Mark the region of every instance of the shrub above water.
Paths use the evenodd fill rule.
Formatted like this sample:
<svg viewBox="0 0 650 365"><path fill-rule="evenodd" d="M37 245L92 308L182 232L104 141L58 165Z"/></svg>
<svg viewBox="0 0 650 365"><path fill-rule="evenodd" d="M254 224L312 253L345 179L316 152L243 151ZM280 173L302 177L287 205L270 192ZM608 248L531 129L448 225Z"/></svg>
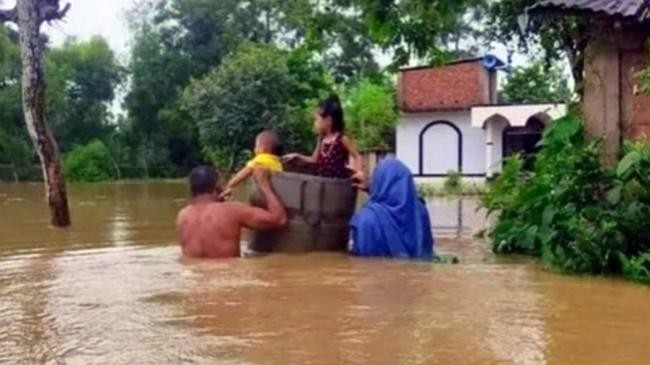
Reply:
<svg viewBox="0 0 650 365"><path fill-rule="evenodd" d="M114 169L111 161L111 157L108 148L100 140L95 140L86 145L76 147L64 156L64 170L66 178L71 181L84 182L96 182L109 180L115 177Z"/></svg>
<svg viewBox="0 0 650 365"><path fill-rule="evenodd" d="M597 274L621 274L636 281L650 281L650 188L650 149L642 144L626 144L624 156L615 168L604 167L600 161L600 146L598 142L585 140L581 121L574 117L567 117L556 121L546 130L532 171L524 171L521 157L512 157L505 162L503 172L493 183L483 198L483 203L489 213L497 216L496 224L487 232L496 253L520 253L540 256L547 266L567 272Z"/></svg>

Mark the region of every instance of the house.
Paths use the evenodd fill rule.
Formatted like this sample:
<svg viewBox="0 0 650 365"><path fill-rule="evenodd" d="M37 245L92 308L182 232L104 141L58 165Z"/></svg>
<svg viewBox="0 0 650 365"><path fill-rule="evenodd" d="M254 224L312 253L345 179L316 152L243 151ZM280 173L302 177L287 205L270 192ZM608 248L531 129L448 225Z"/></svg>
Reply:
<svg viewBox="0 0 650 365"><path fill-rule="evenodd" d="M398 102L402 116L396 132L396 154L413 172L418 182L433 182L437 179L445 178L451 173L459 174L467 180L483 181L501 172L503 158L516 152L533 153L545 127L553 120L566 114L566 105L556 103L521 105L501 105L497 103L497 72L503 63L493 56L462 60L437 67L418 67L402 69L398 77Z"/></svg>
<svg viewBox="0 0 650 365"><path fill-rule="evenodd" d="M527 11L532 16L577 16L586 19L588 25L586 37L587 45L584 51L584 61L583 108L586 130L592 137L604 140L604 161L610 163L616 162L622 138L650 140L650 95L642 93L637 76L640 71L649 66L650 54L644 43L650 40L650 0L541 0Z"/></svg>

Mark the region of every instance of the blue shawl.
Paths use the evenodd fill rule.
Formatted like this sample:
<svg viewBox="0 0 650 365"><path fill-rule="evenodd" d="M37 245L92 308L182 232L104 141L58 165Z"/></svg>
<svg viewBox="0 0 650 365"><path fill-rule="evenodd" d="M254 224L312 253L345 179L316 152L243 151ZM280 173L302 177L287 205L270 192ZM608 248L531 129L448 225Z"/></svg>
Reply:
<svg viewBox="0 0 650 365"><path fill-rule="evenodd" d="M407 258L428 260L434 257L433 251L434 241L428 212L423 201L419 198L411 172L404 164L395 159L386 159L377 166L371 181L369 202L354 216L351 222L351 232L353 243L351 251L352 255Z"/></svg>

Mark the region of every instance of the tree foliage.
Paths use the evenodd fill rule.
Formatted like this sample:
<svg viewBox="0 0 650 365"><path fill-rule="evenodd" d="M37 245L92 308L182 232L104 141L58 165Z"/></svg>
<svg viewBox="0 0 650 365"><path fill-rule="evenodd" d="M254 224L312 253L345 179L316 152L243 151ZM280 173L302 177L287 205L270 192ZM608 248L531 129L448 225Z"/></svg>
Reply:
<svg viewBox="0 0 650 365"><path fill-rule="evenodd" d="M61 47L48 49L45 56L45 76L48 84L47 103L48 119L59 142L60 149L64 152L79 144L85 144L94 139L102 139L111 134L115 128L110 110L117 86L122 81L123 72L106 41L98 36L86 42L80 42L70 39ZM24 124L21 100L21 63L16 33L0 25L0 165L10 165L15 175L21 178L24 171L31 171L36 161Z"/></svg>
<svg viewBox="0 0 650 365"><path fill-rule="evenodd" d="M63 164L66 177L71 181L92 182L97 182L109 180L117 176L114 168L108 148L100 140L95 140L86 145L76 147L65 155Z"/></svg>
<svg viewBox="0 0 650 365"><path fill-rule="evenodd" d="M110 108L115 96L115 89L122 79L122 70L106 40L100 37L94 37L86 42L77 42L69 39L61 48L53 48L47 53L45 70L48 83L48 119L63 151L67 151L73 146L87 143L94 139L102 138L109 133L113 127Z"/></svg>
<svg viewBox="0 0 650 365"><path fill-rule="evenodd" d="M503 101L509 103L528 103L571 102L573 95L568 85L568 81L564 75L563 71L556 65L548 67L540 61L529 65L516 68L508 77L502 92Z"/></svg>
<svg viewBox="0 0 650 365"><path fill-rule="evenodd" d="M549 65L554 61L567 57L572 69L572 73L578 89L581 87L584 67L584 53L589 37L587 21L581 17L568 15L560 16L537 14L527 19L526 29L522 29L521 18L526 13L528 8L536 4L538 0L498 0L490 2L488 10L486 35L488 39L505 44L514 44L525 52L532 51L537 52L540 47L543 51L543 56Z"/></svg>
<svg viewBox="0 0 650 365"><path fill-rule="evenodd" d="M496 253L521 253L539 256L548 266L567 272L597 274L622 274L631 279L650 283L650 268L648 236L650 228L650 195L646 189L650 168L650 147L640 144L627 144L625 155L613 170L600 163L600 143L586 141L581 121L571 116L554 122L545 132L533 171L525 172L521 158L515 157L507 161L502 174L490 187L483 199L484 206L499 219L488 233Z"/></svg>
<svg viewBox="0 0 650 365"><path fill-rule="evenodd" d="M313 148L314 139L310 129L316 100L336 89L349 90L349 119L351 133L359 134L363 146L380 147L392 144L390 127L395 120L393 94L376 59L379 50L394 54L394 67L415 60L439 61L465 52L463 38L477 30L473 23L486 0L387 1L363 0L139 0L131 10L128 21L133 37L128 70L121 69L104 40L95 38L88 42L69 41L61 47L47 50L46 71L49 85L48 116L64 152L98 139L106 146L119 174L130 177L169 177L181 175L206 159L220 161L221 166L236 166L252 142L252 131L268 125L280 129L289 148L303 150ZM15 35L3 28L0 37L0 93L2 144L4 150L19 150L22 144L6 141L24 141L26 137L20 113L14 114L14 99L20 96L19 64L16 60ZM226 147L214 148L214 140L223 141L204 128L212 110L226 111L233 121L244 123L241 135L226 140ZM128 78L129 83L124 105L125 117L112 116L110 106L119 83ZM260 74L277 76L278 85L246 83L256 81L244 75L226 75L228 71L247 72L248 68ZM202 94L223 96L222 104L212 106L195 96ZM250 109L237 109L233 95L239 95ZM2 156L0 164L13 164L9 157ZM33 156L18 159L24 163L31 163ZM209 84L210 80L222 82L221 88ZM253 63L254 53L260 65Z"/></svg>
<svg viewBox="0 0 650 365"><path fill-rule="evenodd" d="M21 98L20 75L20 56L17 41L17 34L0 24L0 165L9 165L14 175L19 175L20 170L26 167L30 164L32 157L31 149L24 125Z"/></svg>
<svg viewBox="0 0 650 365"><path fill-rule="evenodd" d="M299 105L293 100L297 84L290 74L287 64L287 54L270 46L254 45L244 45L239 51L228 57L220 67L202 79L196 80L184 93L184 105L197 122L204 153L220 168L229 172L249 157L255 135L264 129L273 129L278 131L289 146L300 142L287 139L288 131L297 128L309 129L309 124L298 125L291 122L292 112Z"/></svg>
<svg viewBox="0 0 650 365"><path fill-rule="evenodd" d="M468 15L483 8L487 1L483 0L410 0L399 1L375 0L335 0L334 3L351 5L361 16L371 38L373 42L383 49L392 51L394 58L393 65L398 66L405 65L413 58L426 59L430 62L434 63L448 60L452 53L446 46L445 41L451 36L457 34L455 30L468 26Z"/></svg>
<svg viewBox="0 0 650 365"><path fill-rule="evenodd" d="M394 146L394 130L398 115L396 106L394 90L387 82L378 84L368 80L364 80L351 88L345 95L345 104L346 120L349 133L354 137L360 149L386 149Z"/></svg>
<svg viewBox="0 0 650 365"><path fill-rule="evenodd" d="M181 95L193 77L199 79L219 68L224 58L230 56L242 43L251 42L265 44L290 44L289 39L300 40L306 32L298 26L304 25L303 18L311 13L308 1L252 1L170 0L155 2L153 6L146 7L130 25L135 35L131 60L132 86L125 103L130 116L126 124L131 139L143 141L140 147L131 151L135 160L152 176L165 176L168 171L182 169L187 170L202 159L197 126L187 110L182 108ZM307 72L312 63L301 66L293 62L295 72ZM306 85L313 80L302 79Z"/></svg>

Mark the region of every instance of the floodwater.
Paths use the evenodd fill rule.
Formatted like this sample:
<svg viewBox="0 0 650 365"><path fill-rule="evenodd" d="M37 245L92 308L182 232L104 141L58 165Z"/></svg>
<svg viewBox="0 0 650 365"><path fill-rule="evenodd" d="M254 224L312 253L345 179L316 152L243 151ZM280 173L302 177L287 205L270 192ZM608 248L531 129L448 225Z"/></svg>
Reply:
<svg viewBox="0 0 650 365"><path fill-rule="evenodd" d="M568 277L547 272L530 259L494 258L483 243L472 239L471 233L483 223L473 200L446 200L431 203L440 251L458 254L461 264L449 265L351 258L341 254L279 255L260 258L208 262L182 260L174 243L173 221L178 208L184 203L185 190L182 184L160 183L152 184L88 185L70 187L75 226L67 231L48 228L40 185L0 185L0 363L41 364L352 364L647 364L650 358L650 288L613 279Z"/></svg>

